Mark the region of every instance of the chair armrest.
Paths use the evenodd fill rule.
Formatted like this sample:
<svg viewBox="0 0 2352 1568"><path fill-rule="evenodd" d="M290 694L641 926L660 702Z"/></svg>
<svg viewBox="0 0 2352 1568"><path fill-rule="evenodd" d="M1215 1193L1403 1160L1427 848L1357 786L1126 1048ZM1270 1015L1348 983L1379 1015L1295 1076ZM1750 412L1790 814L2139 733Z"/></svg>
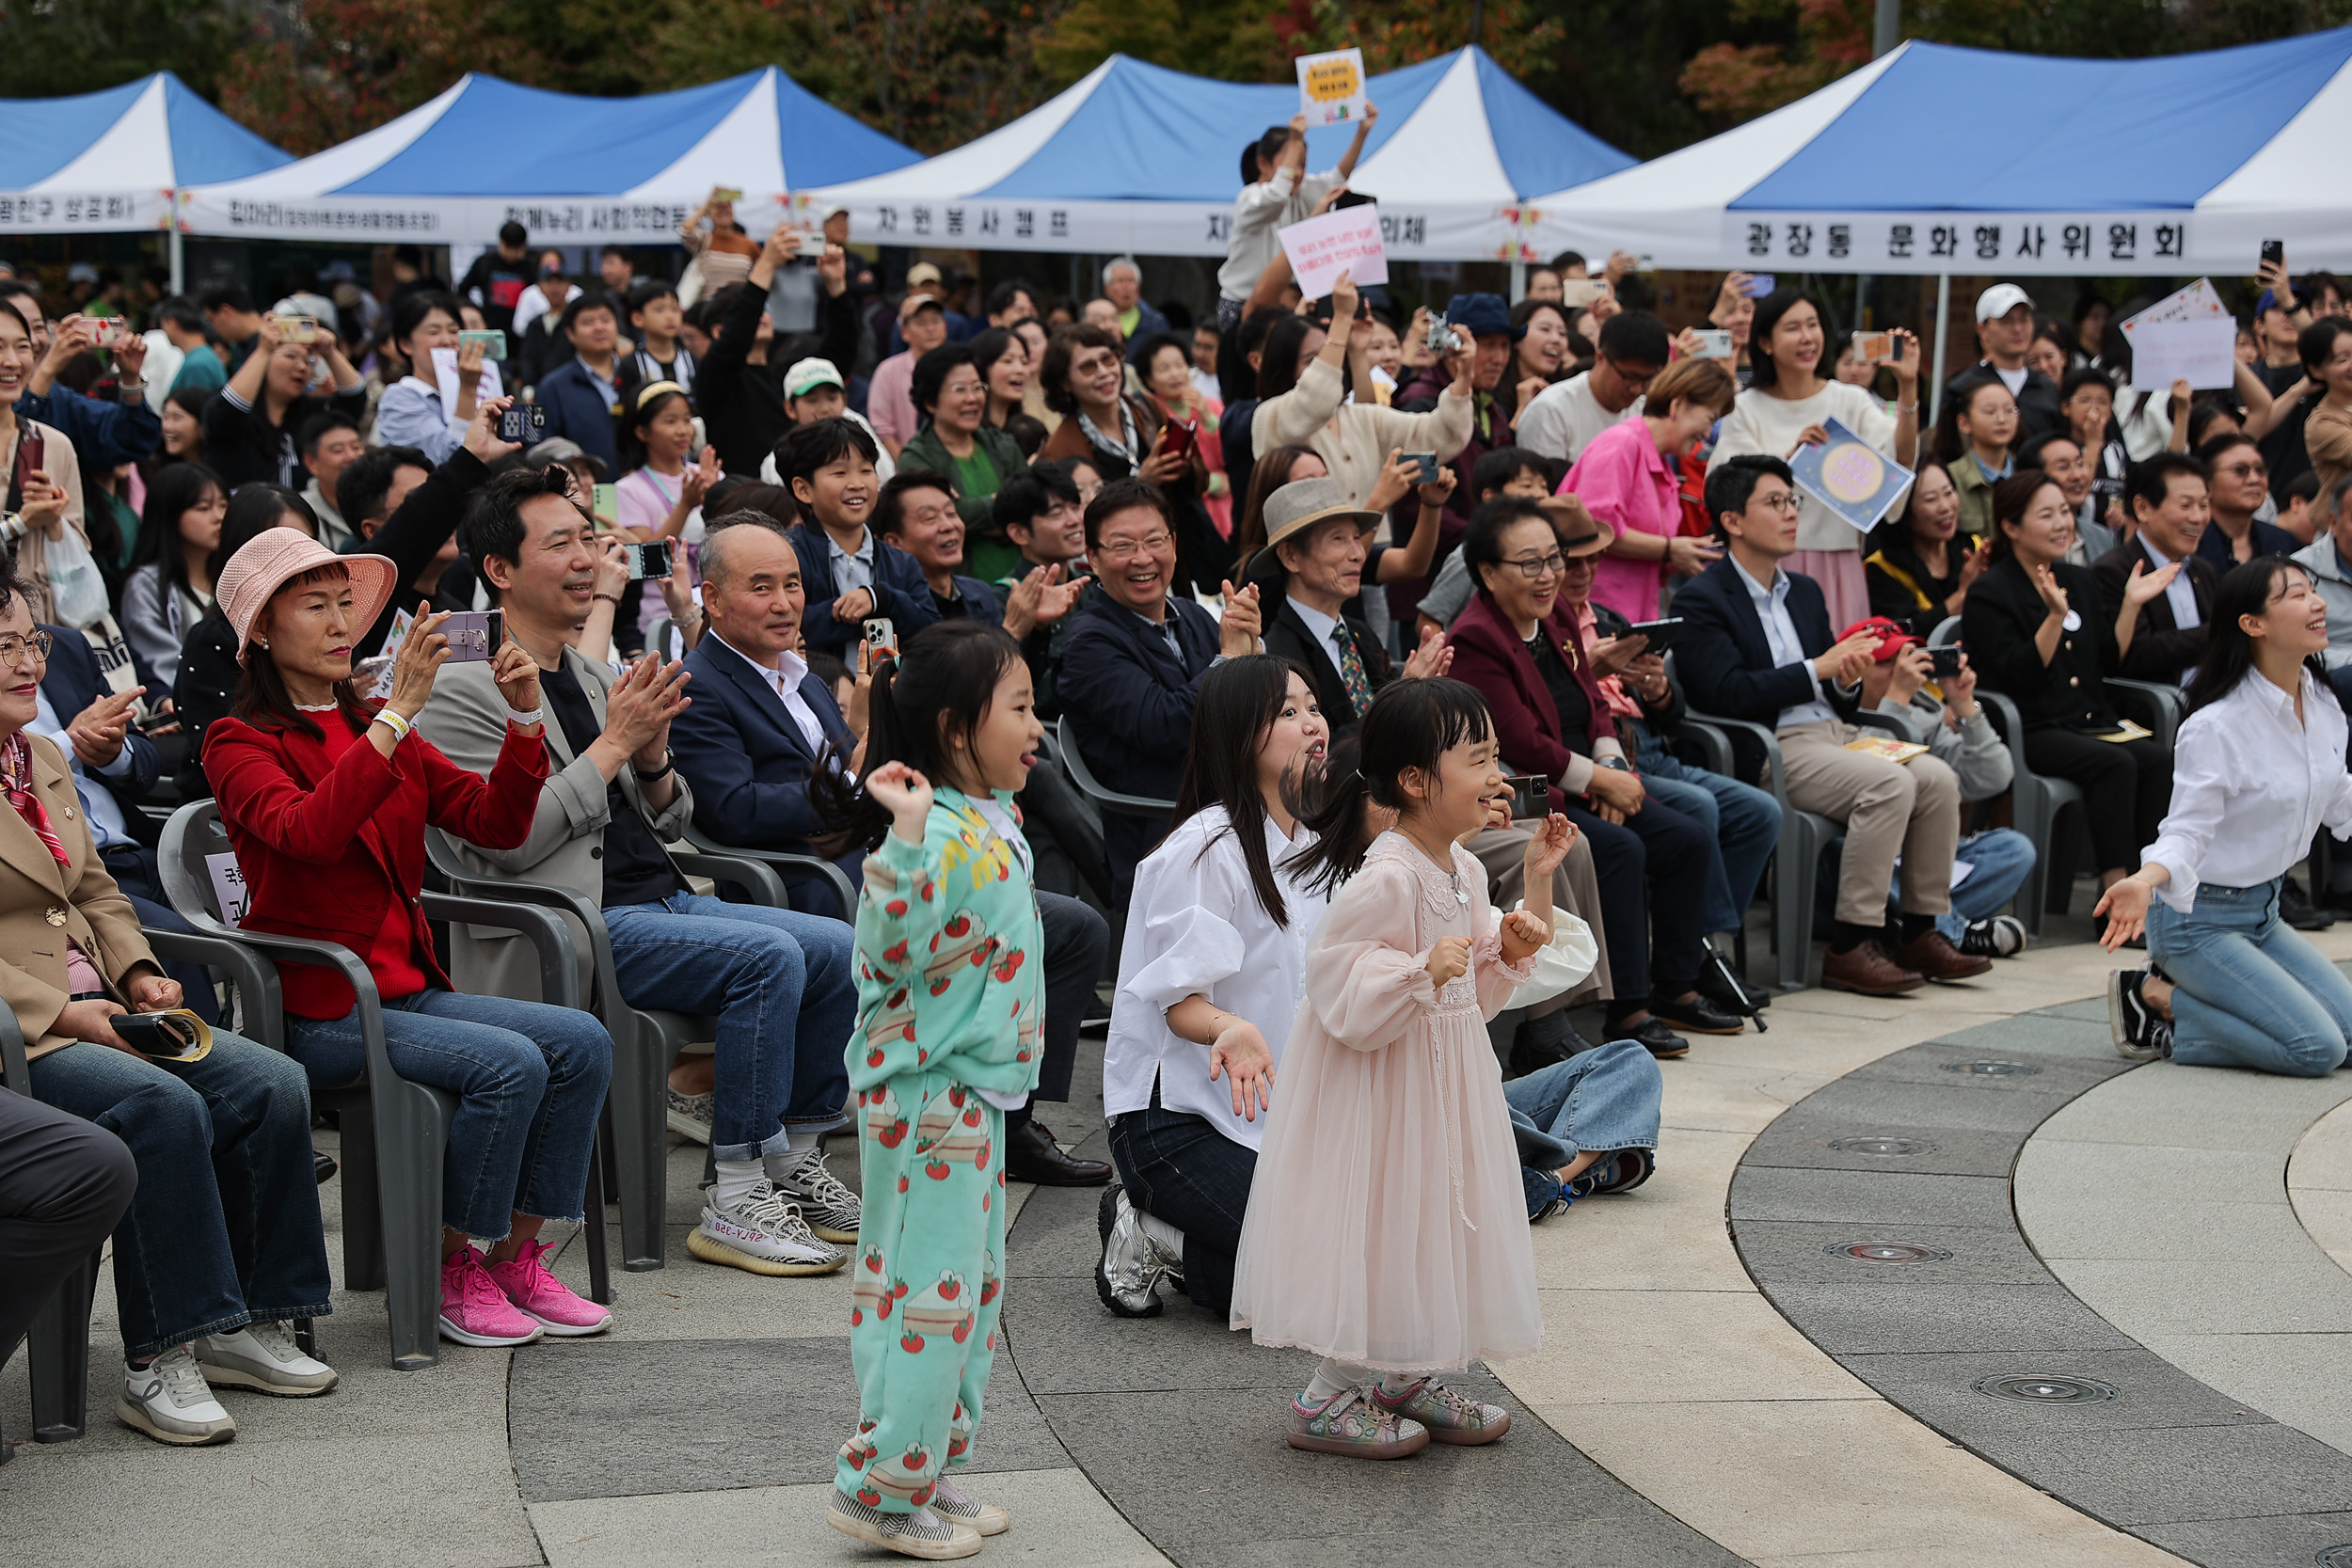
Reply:
<svg viewBox="0 0 2352 1568"><path fill-rule="evenodd" d="M816 877L829 883L838 899L844 921L854 923L857 895L848 877L834 863L818 856L801 852L771 849L722 843L706 836L690 825L685 834L686 841L696 850ZM780 878L778 906L784 905Z"/></svg>
<svg viewBox="0 0 2352 1568"><path fill-rule="evenodd" d="M281 987L275 965L263 962L250 947L235 941L208 935L150 928L143 933L150 948L156 956L214 966L228 971L247 1002L263 1037L260 1042L283 1053L285 1050Z"/></svg>
<svg viewBox="0 0 2352 1568"><path fill-rule="evenodd" d="M671 849L671 859L681 870L691 874L733 882L748 891L755 903L774 908L788 908L788 895L782 879L768 864L742 855Z"/></svg>
<svg viewBox="0 0 2352 1568"><path fill-rule="evenodd" d="M12 1008L0 1004L0 1084L30 1098L29 1069L26 1047Z"/></svg>
<svg viewBox="0 0 2352 1568"><path fill-rule="evenodd" d="M212 935L225 937L271 958L275 962L300 962L335 970L353 987L362 1037L363 1052L370 1082L402 1082L389 1062L379 993L364 962L348 949L325 940L230 929L202 911L183 908L181 914Z"/></svg>
<svg viewBox="0 0 2352 1568"><path fill-rule="evenodd" d="M580 1008L577 970L577 950L569 930L559 917L541 907L513 901L513 889L501 889L507 901L427 892L421 895L423 910L428 918L516 929L532 941L540 955L541 999L551 1006ZM592 929L601 931L600 918Z"/></svg>
<svg viewBox="0 0 2352 1568"><path fill-rule="evenodd" d="M2185 706L2185 694L2177 687L2111 675L2106 679L2106 690L2119 707L2136 709L2162 745L2172 747Z"/></svg>
<svg viewBox="0 0 2352 1568"><path fill-rule="evenodd" d="M1911 743L1924 744L1923 736L1915 728L1911 717L1904 715L1892 715L1870 709L1857 711L1852 721L1858 727L1881 730L1899 740Z"/></svg>
<svg viewBox="0 0 2352 1568"><path fill-rule="evenodd" d="M1686 714L1678 733L1697 743L1707 755L1706 769L1726 778L1736 777L1736 764L1728 735L1712 723L1692 720Z"/></svg>
<svg viewBox="0 0 2352 1568"><path fill-rule="evenodd" d="M1787 796L1783 755L1775 732L1760 723L1717 716L1692 710L1685 715L1685 722L1708 726L1725 736L1742 732L1758 741L1764 750L1766 760L1766 775L1774 797L1783 809L1784 818L1793 809Z"/></svg>
<svg viewBox="0 0 2352 1568"><path fill-rule="evenodd" d="M1112 790L1095 779L1072 737L1066 734L1070 715L1064 714L1057 722L1064 732L1060 736L1059 753L1062 766L1084 795L1103 809L1125 815L1165 819L1175 810L1175 801L1125 794Z"/></svg>

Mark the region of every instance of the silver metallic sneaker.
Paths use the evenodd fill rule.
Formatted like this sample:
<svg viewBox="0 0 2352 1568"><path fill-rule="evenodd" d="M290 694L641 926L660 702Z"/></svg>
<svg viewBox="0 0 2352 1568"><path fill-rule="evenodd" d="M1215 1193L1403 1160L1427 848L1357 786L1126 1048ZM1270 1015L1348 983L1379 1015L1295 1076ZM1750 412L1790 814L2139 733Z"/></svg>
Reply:
<svg viewBox="0 0 2352 1568"><path fill-rule="evenodd" d="M955 1560L976 1555L981 1550L981 1535L970 1525L943 1518L927 1506L906 1513L887 1513L855 1497L841 1492L836 1486L831 1497L825 1520L833 1528L858 1541L908 1557L930 1560Z"/></svg>
<svg viewBox="0 0 2352 1568"><path fill-rule="evenodd" d="M144 1370L126 1367L124 1391L116 1407L119 1419L164 1443L179 1446L206 1446L230 1442L236 1434L236 1424L216 1400L190 1349L183 1344L161 1354Z"/></svg>
<svg viewBox="0 0 2352 1568"><path fill-rule="evenodd" d="M826 1165L827 1155L821 1150L812 1150L804 1154L780 1177L773 1180L777 1191L798 1206L811 1231L827 1242L849 1243L857 1241L862 1213L860 1197L831 1174Z"/></svg>
<svg viewBox="0 0 2352 1568"><path fill-rule="evenodd" d="M340 1381L333 1368L301 1352L292 1323L256 1321L230 1334L204 1336L195 1342L194 1354L211 1385L238 1386L279 1397L312 1397L332 1391Z"/></svg>
<svg viewBox="0 0 2352 1568"><path fill-rule="evenodd" d="M1094 1275L1098 1294L1107 1309L1123 1318L1146 1318L1160 1315L1164 1306L1156 1292L1157 1285L1181 1271L1181 1259L1170 1259L1165 1250L1146 1232L1135 1209L1125 1196L1122 1184L1113 1183L1104 1190L1098 1205L1098 1229L1104 1248Z"/></svg>

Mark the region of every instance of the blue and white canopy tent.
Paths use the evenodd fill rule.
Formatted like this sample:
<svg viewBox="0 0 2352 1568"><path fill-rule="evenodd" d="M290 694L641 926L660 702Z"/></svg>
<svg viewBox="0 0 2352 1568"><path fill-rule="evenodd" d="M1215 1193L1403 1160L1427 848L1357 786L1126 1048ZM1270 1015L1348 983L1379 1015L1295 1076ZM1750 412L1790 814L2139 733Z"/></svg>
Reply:
<svg viewBox="0 0 2352 1568"><path fill-rule="evenodd" d="M675 243L678 226L718 185L742 190L738 217L754 233L774 226L792 188L858 179L916 162L919 154L821 101L772 66L707 86L629 99L603 99L548 92L470 73L430 102L354 140L269 172L201 186L184 194L181 219L191 233L230 237L485 246L509 219L524 224L535 243L572 245Z"/></svg>
<svg viewBox="0 0 2352 1568"><path fill-rule="evenodd" d="M795 211L806 217L846 206L856 240L1002 250L1222 256L1240 177L1239 151L1249 139L1298 113L1296 86L1240 84L1200 78L1115 55L1049 103L968 145L883 175L795 190ZM1524 198L1628 168L1633 161L1551 110L1482 51L1471 47L1369 78L1366 89L1380 117L1351 184L1378 198L1391 254L1413 260L1531 260L1544 252ZM1309 167L1328 168L1344 150L1353 128L1342 125L1310 131Z"/></svg>
<svg viewBox="0 0 2352 1568"><path fill-rule="evenodd" d="M2123 61L2045 58L1911 42L1799 102L1726 133L1631 169L1537 198L1543 229L1557 245L1633 249L1664 266L1787 272L1952 275L2252 275L2263 240L2280 239L2294 266L2352 264L2352 27L2221 51Z"/></svg>
<svg viewBox="0 0 2352 1568"><path fill-rule="evenodd" d="M0 233L80 233L153 231L170 228L175 191L193 183L246 177L287 165L293 157L221 114L170 72L161 72L103 91L68 97L0 102Z"/></svg>

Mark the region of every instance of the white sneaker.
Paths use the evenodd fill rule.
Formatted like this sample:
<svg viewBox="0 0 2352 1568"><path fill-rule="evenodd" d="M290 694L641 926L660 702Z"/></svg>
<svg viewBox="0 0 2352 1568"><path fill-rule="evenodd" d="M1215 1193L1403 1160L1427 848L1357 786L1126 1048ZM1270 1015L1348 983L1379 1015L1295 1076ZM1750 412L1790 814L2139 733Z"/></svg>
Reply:
<svg viewBox="0 0 2352 1568"><path fill-rule="evenodd" d="M301 1352L292 1323L275 1321L252 1323L231 1334L205 1336L195 1342L194 1354L212 1385L239 1386L282 1397L309 1397L327 1393L337 1386L340 1376L329 1367Z"/></svg>
<svg viewBox="0 0 2352 1568"><path fill-rule="evenodd" d="M768 1275L826 1275L842 1267L848 1255L814 1235L795 1203L779 1192L773 1183L764 1178L755 1184L749 1196L732 1207L721 1208L714 1194L702 1212L700 1224L688 1239L689 1251L698 1259Z"/></svg>
<svg viewBox="0 0 2352 1568"><path fill-rule="evenodd" d="M216 1400L189 1348L183 1344L158 1355L146 1369L125 1368L125 1389L117 1405L118 1418L161 1442L181 1446L203 1446L230 1442L237 1434L234 1421Z"/></svg>
<svg viewBox="0 0 2352 1568"><path fill-rule="evenodd" d="M858 1497L842 1493L834 1487L826 1515L828 1525L850 1538L908 1557L932 1560L954 1560L977 1555L981 1549L981 1534L971 1525L944 1518L926 1506L905 1513L888 1513Z"/></svg>
<svg viewBox="0 0 2352 1568"><path fill-rule="evenodd" d="M983 1537L1002 1534L1010 1528L1011 1521L1008 1511L998 1506L983 1503L961 1493L944 1472L937 1480L930 1508L942 1518L950 1522L970 1526Z"/></svg>
<svg viewBox="0 0 2352 1568"><path fill-rule="evenodd" d="M777 1191L799 1208L811 1232L828 1242L847 1243L856 1242L861 1219L861 1199L829 1171L825 1163L827 1156L820 1150L810 1150L773 1180Z"/></svg>

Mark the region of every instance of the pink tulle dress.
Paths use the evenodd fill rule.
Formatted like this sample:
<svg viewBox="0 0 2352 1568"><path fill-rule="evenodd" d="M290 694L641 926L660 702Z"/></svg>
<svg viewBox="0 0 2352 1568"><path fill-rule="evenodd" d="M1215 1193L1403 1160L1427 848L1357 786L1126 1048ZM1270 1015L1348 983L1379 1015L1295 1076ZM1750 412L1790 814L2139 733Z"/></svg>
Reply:
<svg viewBox="0 0 2352 1568"><path fill-rule="evenodd" d="M1374 841L1361 869L1336 895L1306 958L1306 1000L1293 1024L1252 1187L1237 1259L1231 1323L1264 1345L1295 1347L1390 1372L1458 1370L1474 1359L1523 1357L1539 1346L1542 1325L1517 1145L1484 1020L1502 1007L1534 964L1506 965L1479 862L1455 846L1452 876L1393 831ZM1435 942L1447 936L1473 937L1470 971L1435 993L1424 969Z"/></svg>

